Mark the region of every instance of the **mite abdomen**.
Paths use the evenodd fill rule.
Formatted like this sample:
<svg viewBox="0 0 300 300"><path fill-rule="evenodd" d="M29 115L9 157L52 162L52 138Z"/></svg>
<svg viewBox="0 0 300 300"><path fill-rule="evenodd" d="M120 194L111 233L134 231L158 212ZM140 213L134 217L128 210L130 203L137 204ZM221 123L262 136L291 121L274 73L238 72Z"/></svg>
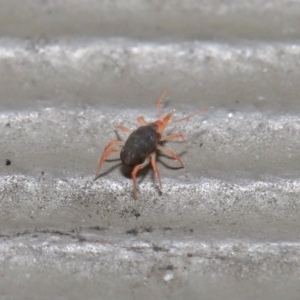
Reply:
<svg viewBox="0 0 300 300"><path fill-rule="evenodd" d="M158 143L160 139L160 135L157 131L157 124L150 124L145 126L141 126L131 133L121 151L120 156L122 163L127 166L132 167L137 165L143 163L147 156L151 154L155 150Z"/></svg>

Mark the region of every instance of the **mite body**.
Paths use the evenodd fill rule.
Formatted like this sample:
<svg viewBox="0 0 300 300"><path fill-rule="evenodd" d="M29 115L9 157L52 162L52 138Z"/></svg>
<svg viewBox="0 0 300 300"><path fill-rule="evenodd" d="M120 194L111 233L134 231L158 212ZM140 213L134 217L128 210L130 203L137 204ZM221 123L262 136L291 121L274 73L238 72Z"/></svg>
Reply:
<svg viewBox="0 0 300 300"><path fill-rule="evenodd" d="M201 112L196 112L178 120L170 122L174 111L173 111L155 122L147 123L142 115L137 118L137 120L139 127L134 131L122 125L118 125L117 128L129 134L128 138L125 142L118 140L113 140L106 145L102 154L99 160L98 167L94 179L95 181L99 176L101 167L107 158L114 153L119 152L121 161L125 166L132 168L131 176L132 176L134 190L133 195L135 200L137 197L137 184L136 180L137 172L151 163L159 185L160 191L162 191L162 186L160 174L156 162L156 154L158 151L177 160L182 168L184 165L180 157L171 150L164 147L160 144L162 142L179 138L185 141L184 136L180 133L163 136L166 127L171 123L174 123L188 119ZM157 108L160 118L162 114L161 109L161 102L167 93L167 89L157 102ZM120 151L119 147L122 147Z"/></svg>
<svg viewBox="0 0 300 300"><path fill-rule="evenodd" d="M157 144L159 143L161 136L157 131L158 127L155 123L151 123L148 125L138 127L135 131L132 132L126 141L120 153L120 158L123 164L129 167L133 167L144 162L147 157L156 150Z"/></svg>

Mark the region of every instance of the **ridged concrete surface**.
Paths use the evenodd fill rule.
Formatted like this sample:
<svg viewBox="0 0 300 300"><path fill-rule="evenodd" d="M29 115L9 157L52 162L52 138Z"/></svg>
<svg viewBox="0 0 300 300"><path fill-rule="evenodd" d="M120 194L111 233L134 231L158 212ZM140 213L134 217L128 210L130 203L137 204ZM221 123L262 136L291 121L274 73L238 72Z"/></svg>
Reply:
<svg viewBox="0 0 300 300"><path fill-rule="evenodd" d="M0 204L0 283L1 299L189 299L299 299L300 285L300 196L299 166L300 104L300 1L169 1L165 4L158 1L55 1L7 1L2 1L0 13ZM135 129L137 116L144 115L147 121L157 119L156 100L168 86L170 92L164 104L164 113L176 108L175 119L204 108L209 110L187 121L170 126L170 132L182 132L188 142L170 142L167 146L181 155L187 168L178 170L176 161L163 156L159 158L164 194L159 193L151 168L140 173L138 200L132 199L132 182L117 160L106 162L103 167L104 176L92 181L98 158L107 142L116 138L115 125L122 124ZM119 138L126 139L122 131Z"/></svg>

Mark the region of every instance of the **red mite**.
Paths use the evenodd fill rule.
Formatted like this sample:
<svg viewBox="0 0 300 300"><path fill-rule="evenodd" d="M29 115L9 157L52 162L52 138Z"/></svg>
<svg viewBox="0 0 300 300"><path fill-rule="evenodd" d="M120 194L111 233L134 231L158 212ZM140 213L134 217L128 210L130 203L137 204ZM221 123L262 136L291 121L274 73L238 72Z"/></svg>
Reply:
<svg viewBox="0 0 300 300"><path fill-rule="evenodd" d="M162 186L160 174L156 162L156 155L158 151L177 160L183 169L184 165L179 156L171 150L163 147L159 144L162 142L179 138L185 141L184 136L180 133L163 136L164 131L168 125L174 123L188 119L197 114L206 110L206 109L197 112L180 119L170 122L172 116L175 110L172 111L164 117L156 121L149 123L146 122L143 116L137 117L137 122L139 126L136 130L133 131L125 126L119 125L116 128L130 134L126 142L115 140L111 141L106 145L100 158L97 170L94 179L95 180L99 177L101 168L105 160L113 153L120 152L120 158L123 165L132 168L132 177L134 190L133 195L135 200L137 197L137 184L136 180L137 172L146 167L150 162L158 181L160 191L162 191ZM161 103L168 92L168 90L166 90L158 100L157 106L158 113L161 118L162 113ZM122 150L118 149L115 147L122 147Z"/></svg>

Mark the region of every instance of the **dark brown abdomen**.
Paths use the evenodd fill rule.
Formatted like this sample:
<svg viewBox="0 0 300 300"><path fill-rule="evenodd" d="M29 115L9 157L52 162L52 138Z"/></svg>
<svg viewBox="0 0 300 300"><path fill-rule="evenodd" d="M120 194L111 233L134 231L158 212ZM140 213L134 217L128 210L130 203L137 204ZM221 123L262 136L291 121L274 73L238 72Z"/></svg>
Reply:
<svg viewBox="0 0 300 300"><path fill-rule="evenodd" d="M156 130L158 125L152 124L147 125L139 127L139 128L132 132L125 143L125 144L121 151L120 156L122 163L127 166L132 167L137 165L143 163L147 156L151 154L155 150L156 146L160 139L160 134Z"/></svg>

